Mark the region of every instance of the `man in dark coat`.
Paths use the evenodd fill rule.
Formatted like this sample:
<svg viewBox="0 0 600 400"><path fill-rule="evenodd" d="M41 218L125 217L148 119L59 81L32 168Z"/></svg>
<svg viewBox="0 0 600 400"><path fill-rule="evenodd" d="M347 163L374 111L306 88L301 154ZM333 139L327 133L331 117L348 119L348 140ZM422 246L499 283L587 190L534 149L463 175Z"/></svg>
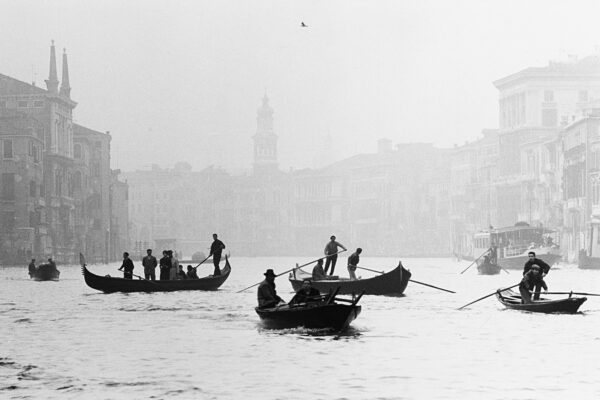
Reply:
<svg viewBox="0 0 600 400"><path fill-rule="evenodd" d="M118 269L124 272L124 278L127 279L132 279L134 266L132 261L129 257L129 253L124 251L123 256L123 261L122 266Z"/></svg>
<svg viewBox="0 0 600 400"><path fill-rule="evenodd" d="M32 259L28 267L30 277L32 277L35 273L36 272L35 259Z"/></svg>
<svg viewBox="0 0 600 400"><path fill-rule="evenodd" d="M160 268L160 280L169 280L170 278L171 259L169 258L167 250L163 250L162 255L163 253L163 257L161 258L159 262Z"/></svg>
<svg viewBox="0 0 600 400"><path fill-rule="evenodd" d="M220 261L222 252L225 248L225 244L219 240L215 232L213 235L213 243L212 243L209 256L212 255L213 257L214 271L213 276L221 275L221 272L219 266Z"/></svg>
<svg viewBox="0 0 600 400"><path fill-rule="evenodd" d="M538 287L542 288L543 287L546 292L548 288L542 277L541 273L541 269L538 265L534 264L530 267L527 273L525 273L519 285L519 290L521 295L522 303L527 304L531 303L531 292L534 287ZM539 291L536 291L535 295L534 300L539 300Z"/></svg>
<svg viewBox="0 0 600 400"><path fill-rule="evenodd" d="M335 236L330 236L330 242L327 243L324 250L324 254L329 257L327 257L324 270L326 275L331 264L331 270L329 274L331 276L334 272L337 259L338 248L342 248L344 251L347 250L341 243L337 242Z"/></svg>
<svg viewBox="0 0 600 400"><path fill-rule="evenodd" d="M533 265L537 265L540 269L541 276L542 280L548 273L551 267L547 263L540 259L536 257L535 252L531 251L528 254L528 261L525 263L523 273L524 276L529 272ZM542 287L539 283L535 285L535 291L534 300L538 300L540 296L540 292Z"/></svg>
<svg viewBox="0 0 600 400"><path fill-rule="evenodd" d="M321 296L319 290L313 287L312 286L312 282L308 279L303 281L302 286L296 293L289 303L290 305L295 304L314 302L317 302L321 300Z"/></svg>
<svg viewBox="0 0 600 400"><path fill-rule="evenodd" d="M258 307L262 309L263 308L270 308L276 306L280 302L285 302L277 295L274 281L276 276L273 269L269 269L264 273L265 277L265 280L261 282L259 286L257 291Z"/></svg>
<svg viewBox="0 0 600 400"><path fill-rule="evenodd" d="M156 279L155 274L155 270L157 265L157 261L156 259L152 254L152 249L147 249L147 256L144 257L142 261L142 266L143 264L145 277L148 280L154 280Z"/></svg>

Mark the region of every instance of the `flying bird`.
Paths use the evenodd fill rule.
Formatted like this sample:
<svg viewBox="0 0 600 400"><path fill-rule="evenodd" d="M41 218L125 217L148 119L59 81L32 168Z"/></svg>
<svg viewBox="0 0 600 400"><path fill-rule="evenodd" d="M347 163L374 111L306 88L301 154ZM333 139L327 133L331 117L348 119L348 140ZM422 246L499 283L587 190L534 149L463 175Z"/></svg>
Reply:
<svg viewBox="0 0 600 400"><path fill-rule="evenodd" d="M300 26L303 27L309 27L303 22L302 21Z"/></svg>

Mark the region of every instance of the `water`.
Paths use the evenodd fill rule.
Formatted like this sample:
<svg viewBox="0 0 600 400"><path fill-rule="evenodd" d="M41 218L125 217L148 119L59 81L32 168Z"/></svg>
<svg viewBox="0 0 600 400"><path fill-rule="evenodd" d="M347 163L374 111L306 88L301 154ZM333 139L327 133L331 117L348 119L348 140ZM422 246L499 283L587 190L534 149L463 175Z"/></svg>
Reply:
<svg viewBox="0 0 600 400"><path fill-rule="evenodd" d="M219 292L104 294L86 287L78 266L62 266L60 282L29 282L26 268L0 267L0 398L77 399L136 399L140 398L223 399L529 399L600 398L598 350L600 343L600 297L590 297L577 315L542 315L506 310L492 296L461 311L455 309L490 292L519 282L519 270L495 276L478 276L474 267L462 275L458 274L470 263L459 263L446 259L404 259L404 265L412 271L414 279L457 291L454 295L409 282L405 297L364 296L361 300L363 311L344 334L299 329L276 331L263 329L255 312L255 288L237 295L236 291L260 281L266 267L281 272L312 258L231 258L232 274ZM600 293L600 271L585 271L563 264L552 269L547 279L550 290ZM389 271L398 261L390 258L362 258L361 266ZM119 276L116 265L94 265L89 268L97 274ZM291 299L291 284L282 276L276 280L280 296ZM208 274L213 267L206 266L198 272ZM371 272L359 271L363 277L373 276ZM339 274L347 272L338 264ZM136 262L136 274L142 269Z"/></svg>

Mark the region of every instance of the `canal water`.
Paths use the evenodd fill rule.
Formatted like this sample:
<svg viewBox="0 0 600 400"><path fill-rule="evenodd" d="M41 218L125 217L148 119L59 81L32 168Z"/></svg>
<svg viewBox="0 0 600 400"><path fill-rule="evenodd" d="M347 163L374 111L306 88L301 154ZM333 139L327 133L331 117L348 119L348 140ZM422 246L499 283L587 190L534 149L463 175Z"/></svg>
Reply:
<svg viewBox="0 0 600 400"><path fill-rule="evenodd" d="M255 312L256 288L240 293L235 292L262 280L265 268L272 268L278 273L311 260L311 257L252 258L232 257L232 274L218 292L103 294L86 286L78 266L60 266L60 282L36 282L28 280L27 267L0 267L0 399L350 399L600 399L600 351L600 297L589 297L576 315L541 315L504 309L493 296L458 312L458 307L494 291L520 282L519 270L494 276L478 276L475 267L460 275L468 263L445 259L403 259L403 263L413 274L412 279L457 291L454 295L410 282L404 297L365 296L361 299L362 313L342 335L304 329L264 330ZM571 265L556 265L546 279L551 291L600 292L600 271L582 271ZM398 258L361 258L361 266L387 271L397 265ZM95 274L120 276L117 264L88 266ZM290 283L284 275L276 279L278 293L287 300L292 296ZM211 273L212 265L200 266L199 275ZM340 274L346 274L343 257L338 268ZM359 271L363 278L375 275L371 272ZM134 272L142 273L139 261Z"/></svg>

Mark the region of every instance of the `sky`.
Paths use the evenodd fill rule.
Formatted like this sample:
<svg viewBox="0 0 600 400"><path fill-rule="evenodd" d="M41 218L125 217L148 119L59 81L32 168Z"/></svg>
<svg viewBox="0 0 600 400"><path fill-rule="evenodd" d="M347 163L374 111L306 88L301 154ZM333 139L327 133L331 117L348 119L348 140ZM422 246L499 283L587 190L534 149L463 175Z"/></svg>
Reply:
<svg viewBox="0 0 600 400"><path fill-rule="evenodd" d="M597 52L600 45L599 1L429 1L352 1L246 1L158 1L0 0L0 73L43 87L48 74L50 40L55 40L58 55L67 48L72 98L79 104L73 112L76 123L100 131L112 133L112 167L127 171L149 168L153 164L168 168L183 160L198 170L212 164L235 172L251 168L257 109L265 92L274 110L274 128L278 138L279 164L282 169L316 167L360 153L375 153L378 139L389 138L394 143L427 142L443 148L477 139L482 129L498 127L498 92L491 82L528 67L547 65L549 60L565 60L571 53L581 58Z"/></svg>

